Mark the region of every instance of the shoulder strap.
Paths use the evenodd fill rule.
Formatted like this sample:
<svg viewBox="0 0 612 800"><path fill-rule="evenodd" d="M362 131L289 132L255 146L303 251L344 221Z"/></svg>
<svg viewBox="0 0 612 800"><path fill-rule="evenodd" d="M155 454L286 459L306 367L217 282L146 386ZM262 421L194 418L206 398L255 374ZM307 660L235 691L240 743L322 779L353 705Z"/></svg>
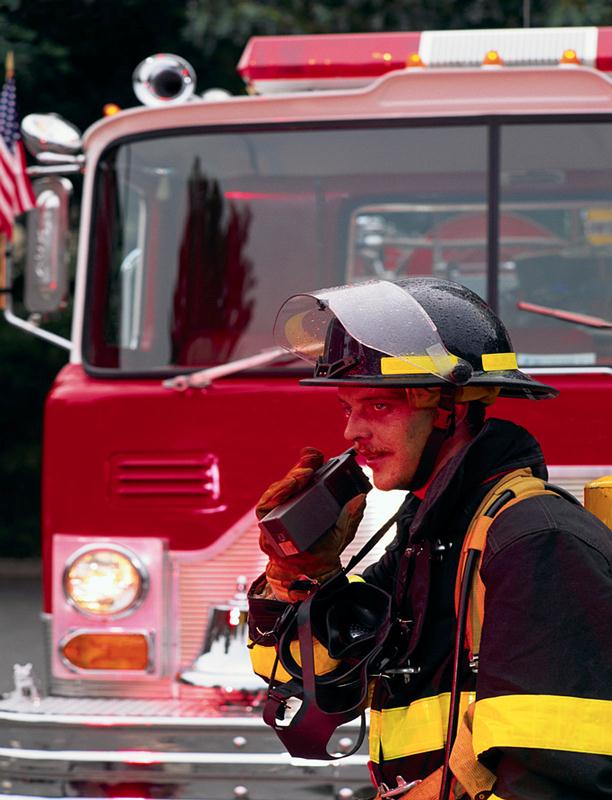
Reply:
<svg viewBox="0 0 612 800"><path fill-rule="evenodd" d="M543 480L534 476L529 468L522 468L509 473L501 478L485 496L473 517L468 528L462 548L455 586L455 608L458 613L460 592L469 550L475 550L479 553L477 567L474 571L470 593L466 631L466 646L469 652L472 669L477 670L484 613L485 588L480 576L480 567L489 529L494 520L505 510L524 499L538 495L559 494Z"/></svg>

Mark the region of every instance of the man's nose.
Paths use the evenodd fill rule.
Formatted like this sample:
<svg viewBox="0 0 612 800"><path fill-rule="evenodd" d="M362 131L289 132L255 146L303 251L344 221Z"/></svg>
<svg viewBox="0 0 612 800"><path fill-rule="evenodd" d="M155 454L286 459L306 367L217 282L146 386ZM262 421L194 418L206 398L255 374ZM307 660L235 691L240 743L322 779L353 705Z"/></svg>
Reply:
<svg viewBox="0 0 612 800"><path fill-rule="evenodd" d="M347 421L344 432L344 436L347 441L351 442L365 439L369 437L369 431L367 426L364 421L355 415L351 415Z"/></svg>

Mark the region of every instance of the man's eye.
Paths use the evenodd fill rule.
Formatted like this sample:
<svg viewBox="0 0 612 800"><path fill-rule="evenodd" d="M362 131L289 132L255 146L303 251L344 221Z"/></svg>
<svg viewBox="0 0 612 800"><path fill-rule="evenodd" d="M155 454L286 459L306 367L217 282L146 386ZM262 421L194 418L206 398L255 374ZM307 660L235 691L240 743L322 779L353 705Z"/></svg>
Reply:
<svg viewBox="0 0 612 800"><path fill-rule="evenodd" d="M383 411L387 410L389 406L388 405L387 403L379 402L380 403L375 403L373 406L374 410L379 411Z"/></svg>

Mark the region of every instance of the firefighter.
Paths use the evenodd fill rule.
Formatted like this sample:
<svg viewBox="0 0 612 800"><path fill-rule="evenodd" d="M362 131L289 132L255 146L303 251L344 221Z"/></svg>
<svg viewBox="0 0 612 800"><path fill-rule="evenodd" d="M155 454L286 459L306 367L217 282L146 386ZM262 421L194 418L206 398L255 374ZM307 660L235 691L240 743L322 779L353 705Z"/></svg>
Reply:
<svg viewBox="0 0 612 800"><path fill-rule="evenodd" d="M505 476L520 468L543 480L548 476L541 449L531 434L514 423L484 415L499 396L539 400L553 398L558 392L519 371L505 326L478 296L458 284L427 278L361 284L294 298L283 305L275 326L287 349L315 363L315 374L304 384L337 387L338 399L346 417L345 437L372 470L374 484L382 490L401 489L409 492L400 512L396 536L380 560L363 571L360 580L390 592L394 618L410 621L411 648L374 680L370 695L370 760L376 797L438 798L441 787L451 685L455 677L470 739L472 766L492 778L482 786L453 780L453 796L519 800L612 797L612 686L609 612L612 600L610 531L569 497L553 493L523 499L507 507L490 526L480 567L485 616L477 665L464 648L453 671L453 650L457 617L455 597L462 542L484 497ZM276 657L276 624L289 605L304 601L341 570L340 554L354 536L366 502L362 494L345 506L336 524L310 551L281 559L262 534L261 547L270 556L266 572L254 582L250 594L251 655L255 671L269 678L276 660L275 680L284 675ZM307 485L324 458L315 449L306 447L290 472L264 492L256 510L259 518ZM329 672L336 664L316 641L317 672Z"/></svg>

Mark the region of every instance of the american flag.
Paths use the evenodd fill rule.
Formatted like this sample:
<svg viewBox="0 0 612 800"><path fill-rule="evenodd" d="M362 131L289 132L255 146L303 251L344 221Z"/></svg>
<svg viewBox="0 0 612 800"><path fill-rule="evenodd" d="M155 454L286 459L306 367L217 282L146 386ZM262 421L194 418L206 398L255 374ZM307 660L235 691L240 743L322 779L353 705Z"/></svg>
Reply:
<svg viewBox="0 0 612 800"><path fill-rule="evenodd" d="M20 135L16 99L15 77L11 68L7 66L6 79L0 95L0 231L11 239L14 217L35 206L35 197L27 174L24 150Z"/></svg>

